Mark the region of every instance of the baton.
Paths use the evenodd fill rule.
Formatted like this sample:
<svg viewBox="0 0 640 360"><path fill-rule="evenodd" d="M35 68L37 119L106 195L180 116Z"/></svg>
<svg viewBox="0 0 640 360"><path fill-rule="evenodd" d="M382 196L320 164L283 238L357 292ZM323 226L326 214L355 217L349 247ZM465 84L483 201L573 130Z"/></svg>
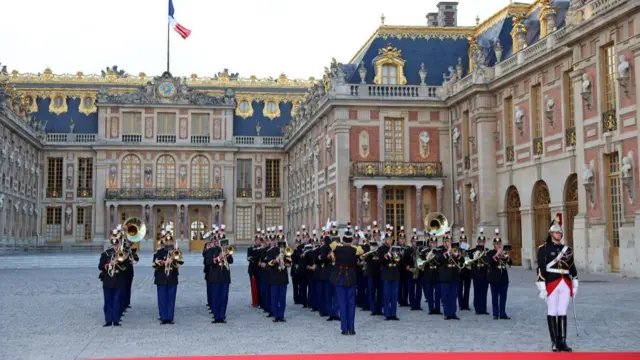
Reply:
<svg viewBox="0 0 640 360"><path fill-rule="evenodd" d="M579 336L579 332L578 327L577 318L575 304L574 296L572 296L571 299L573 311L574 318L574 322L576 329L576 336Z"/></svg>

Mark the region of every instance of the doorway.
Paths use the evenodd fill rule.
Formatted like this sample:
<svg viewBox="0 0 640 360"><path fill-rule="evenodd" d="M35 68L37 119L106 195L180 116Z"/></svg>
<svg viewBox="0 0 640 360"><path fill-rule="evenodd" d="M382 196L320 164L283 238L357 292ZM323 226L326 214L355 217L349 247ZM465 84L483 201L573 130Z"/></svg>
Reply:
<svg viewBox="0 0 640 360"><path fill-rule="evenodd" d="M533 190L533 203L534 231L534 245L533 254L537 254L537 249L540 245L544 244L548 236L551 218L550 211L550 195L549 190L546 184L543 180L540 180L535 183Z"/></svg>
<svg viewBox="0 0 640 360"><path fill-rule="evenodd" d="M196 207L189 206L189 251L203 251L206 242L203 238L205 233L211 230L211 207L208 206Z"/></svg>
<svg viewBox="0 0 640 360"><path fill-rule="evenodd" d="M385 224L393 225L393 236L396 240L400 227L405 226L405 188L392 187L390 188L385 188Z"/></svg>
<svg viewBox="0 0 640 360"><path fill-rule="evenodd" d="M507 216L507 236L508 242L512 247L511 257L514 265L522 265L522 236L521 215L520 211L521 203L518 191L513 185L507 191L507 204L506 208Z"/></svg>
<svg viewBox="0 0 640 360"><path fill-rule="evenodd" d="M573 248L574 244L573 237L574 218L578 213L578 186L577 175L574 173L568 177L565 187L565 194L564 203L565 215L564 234L565 244Z"/></svg>

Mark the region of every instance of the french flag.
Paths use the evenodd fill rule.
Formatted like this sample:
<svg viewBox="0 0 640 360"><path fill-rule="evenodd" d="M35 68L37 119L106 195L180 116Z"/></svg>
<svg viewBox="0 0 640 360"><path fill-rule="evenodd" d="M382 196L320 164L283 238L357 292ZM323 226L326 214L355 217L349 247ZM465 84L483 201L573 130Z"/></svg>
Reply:
<svg viewBox="0 0 640 360"><path fill-rule="evenodd" d="M169 0L169 10L168 15L169 25L184 39L188 38L192 31L184 27L177 22L174 17L175 11L172 0Z"/></svg>

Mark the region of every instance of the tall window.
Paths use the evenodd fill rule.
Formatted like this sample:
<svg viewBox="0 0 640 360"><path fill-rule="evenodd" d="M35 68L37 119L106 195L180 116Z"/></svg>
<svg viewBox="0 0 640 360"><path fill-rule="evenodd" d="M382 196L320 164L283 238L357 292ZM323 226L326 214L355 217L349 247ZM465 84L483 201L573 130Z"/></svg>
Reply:
<svg viewBox="0 0 640 360"><path fill-rule="evenodd" d="M176 184L176 164L174 158L168 155L163 155L157 160L156 169L157 176L156 183L157 188L175 188Z"/></svg>
<svg viewBox="0 0 640 360"><path fill-rule="evenodd" d="M138 112L123 112L123 128L122 135L142 135L142 114Z"/></svg>
<svg viewBox="0 0 640 360"><path fill-rule="evenodd" d="M210 135L209 124L209 114L203 113L193 113L191 116L191 132L193 136L206 136Z"/></svg>
<svg viewBox="0 0 640 360"><path fill-rule="evenodd" d="M252 159L237 159L237 188L244 189L251 188L251 180L252 174L251 169Z"/></svg>
<svg viewBox="0 0 640 360"><path fill-rule="evenodd" d="M92 196L93 174L93 158L78 158L78 169L77 196L84 198Z"/></svg>
<svg viewBox="0 0 640 360"><path fill-rule="evenodd" d="M575 127L575 120L574 97L574 91L570 76L572 69L563 73L564 92L566 108L565 109L565 126L567 129Z"/></svg>
<svg viewBox="0 0 640 360"><path fill-rule="evenodd" d="M123 159L121 165L121 188L141 188L141 162L140 158L135 155L126 155Z"/></svg>
<svg viewBox="0 0 640 360"><path fill-rule="evenodd" d="M176 131L176 113L157 113L157 135L175 135Z"/></svg>
<svg viewBox="0 0 640 360"><path fill-rule="evenodd" d="M505 129L505 142L507 147L514 146L513 127L513 102L512 97L509 97L504 100L504 107Z"/></svg>
<svg viewBox="0 0 640 360"><path fill-rule="evenodd" d="M271 198L276 198L280 196L280 165L280 159L267 159L266 162L265 176L266 174L265 183L265 187L266 197Z"/></svg>
<svg viewBox="0 0 640 360"><path fill-rule="evenodd" d="M402 118L385 118L384 123L384 128L385 136L384 140L385 152L385 161L404 161L404 143L403 120Z"/></svg>
<svg viewBox="0 0 640 360"><path fill-rule="evenodd" d="M281 225L282 225L281 212L280 208L278 207L265 207L265 226L268 227L275 227Z"/></svg>
<svg viewBox="0 0 640 360"><path fill-rule="evenodd" d="M48 158L47 177L47 198L58 198L62 197L62 192L63 182L62 178L63 164L63 158Z"/></svg>
<svg viewBox="0 0 640 360"><path fill-rule="evenodd" d="M397 84L397 67L393 65L383 65L382 70L382 84L385 85L393 85Z"/></svg>
<svg viewBox="0 0 640 360"><path fill-rule="evenodd" d="M610 44L602 48L602 73L604 81L604 102L603 107L605 111L614 110L616 109L616 85L615 52L614 44Z"/></svg>
<svg viewBox="0 0 640 360"><path fill-rule="evenodd" d="M608 162L607 167L608 187L606 185L608 201L608 223L610 224L609 231L609 240L611 249L610 253L612 260L612 271L619 271L618 253L620 245L620 237L619 230L623 217L622 204L619 156L617 152L608 155L607 158Z"/></svg>
<svg viewBox="0 0 640 360"><path fill-rule="evenodd" d="M198 188L202 189L210 187L210 171L209 160L204 156L200 155L193 158L191 162L191 188Z"/></svg>
<svg viewBox="0 0 640 360"><path fill-rule="evenodd" d="M531 101L533 121L533 138L541 138L543 135L542 121L541 117L542 113L541 108L542 101L541 100L541 88L539 84L536 85L531 88Z"/></svg>
<svg viewBox="0 0 640 360"><path fill-rule="evenodd" d="M85 207L77 207L76 222L76 241L81 242L88 241L92 240L92 206L87 206Z"/></svg>
<svg viewBox="0 0 640 360"><path fill-rule="evenodd" d="M466 156L470 151L470 134L469 113L468 111L464 111L462 120L463 132L462 137L463 135L463 152Z"/></svg>
<svg viewBox="0 0 640 360"><path fill-rule="evenodd" d="M45 240L48 242L61 242L61 231L62 207L50 207L46 209L46 217Z"/></svg>
<svg viewBox="0 0 640 360"><path fill-rule="evenodd" d="M239 240L251 240L253 235L252 226L252 214L251 207L236 207L236 238Z"/></svg>

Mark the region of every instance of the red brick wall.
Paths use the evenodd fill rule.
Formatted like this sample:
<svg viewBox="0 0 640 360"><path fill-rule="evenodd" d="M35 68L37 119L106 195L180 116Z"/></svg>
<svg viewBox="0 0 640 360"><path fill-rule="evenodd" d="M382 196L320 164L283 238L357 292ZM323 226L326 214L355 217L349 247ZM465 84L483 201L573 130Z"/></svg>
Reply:
<svg viewBox="0 0 640 360"><path fill-rule="evenodd" d="M352 126L350 130L350 153L352 161L378 161L380 157L379 150L379 126ZM361 155L360 138L361 133L366 132L369 138L368 145L368 154L366 157Z"/></svg>
<svg viewBox="0 0 640 360"><path fill-rule="evenodd" d="M411 162L436 161L440 160L439 143L439 135L437 129L424 127L409 127L409 158ZM429 135L430 140L429 143L429 151L426 157L422 157L420 150L420 132L426 131Z"/></svg>

